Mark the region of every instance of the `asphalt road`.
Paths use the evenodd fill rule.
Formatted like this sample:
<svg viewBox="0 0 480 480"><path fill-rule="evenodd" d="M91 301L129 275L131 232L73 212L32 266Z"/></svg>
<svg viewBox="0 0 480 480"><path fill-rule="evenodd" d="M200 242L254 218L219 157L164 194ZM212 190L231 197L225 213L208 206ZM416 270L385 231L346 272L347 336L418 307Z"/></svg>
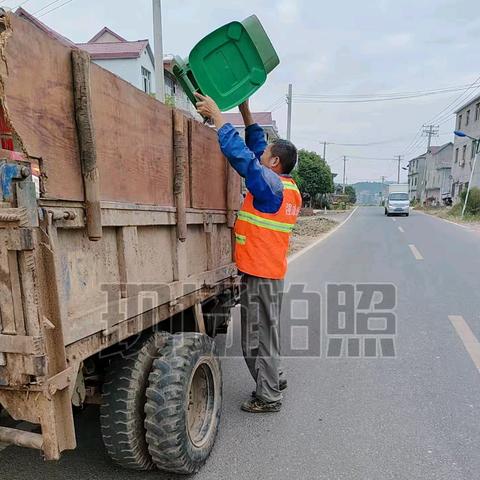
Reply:
<svg viewBox="0 0 480 480"><path fill-rule="evenodd" d="M307 321L293 320L286 310L282 323L282 333L289 349L289 326L302 324L309 328L308 339L314 351L321 344L321 352L307 352L305 356L286 358L284 363L289 383L282 413L259 416L241 412L239 406L249 395L253 385L242 359L238 357L238 317L232 331L233 345L224 361L224 405L221 429L212 456L195 479L314 479L383 480L394 479L477 480L480 475L480 367L474 336L480 340L480 233L416 212L408 218L386 218L380 208L359 208L347 223L324 241L296 259L290 266L287 283L304 284L306 290L322 293L322 306L310 301ZM396 316L395 357L366 358L362 348L358 357L327 358L327 334L325 328L325 289L327 283L385 283L396 285L397 303L393 311ZM11 447L0 452L1 477L7 479L154 479L177 478L159 473L130 473L113 466L103 452L99 431L97 410L91 407L77 415L79 448L66 454L57 464L44 464L38 452ZM296 328L291 339L297 348L301 347L305 328ZM303 304L296 303L295 317L302 317Z"/></svg>

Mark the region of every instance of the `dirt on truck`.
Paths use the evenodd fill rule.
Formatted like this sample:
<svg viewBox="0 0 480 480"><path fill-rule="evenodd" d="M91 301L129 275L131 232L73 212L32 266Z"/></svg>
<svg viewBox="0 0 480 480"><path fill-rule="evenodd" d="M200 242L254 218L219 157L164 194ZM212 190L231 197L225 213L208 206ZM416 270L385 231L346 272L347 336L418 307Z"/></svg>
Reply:
<svg viewBox="0 0 480 480"><path fill-rule="evenodd" d="M233 242L232 228L241 197L241 180L221 155L215 131L156 100L90 61L88 54L56 39L13 13L0 13L0 107L2 148L0 152L0 404L12 418L40 426L40 434L0 426L0 442L41 450L46 460L58 460L62 452L76 447L73 407L89 403L100 404L101 429L105 447L112 460L122 466L140 470L156 468L179 473L193 473L203 465L212 448L219 424L222 396L221 369L213 337L225 331L238 290L238 275L232 260Z"/></svg>

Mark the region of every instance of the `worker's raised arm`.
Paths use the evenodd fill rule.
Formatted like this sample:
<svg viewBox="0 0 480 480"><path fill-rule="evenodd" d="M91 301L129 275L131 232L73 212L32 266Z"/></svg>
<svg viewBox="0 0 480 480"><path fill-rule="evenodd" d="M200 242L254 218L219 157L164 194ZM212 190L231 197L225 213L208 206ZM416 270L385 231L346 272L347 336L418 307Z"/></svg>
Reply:
<svg viewBox="0 0 480 480"><path fill-rule="evenodd" d="M262 165L254 153L247 146L239 134L230 123L226 123L219 129L218 133L220 148L232 166L240 175L246 179L246 185L250 193L253 195L255 208L265 213L276 213L280 207L283 200L283 185L278 175L268 168Z"/></svg>
<svg viewBox="0 0 480 480"><path fill-rule="evenodd" d="M267 146L264 130L255 122L249 107L249 101L247 100L238 106L245 125L245 141L248 148L253 151L258 160L262 156Z"/></svg>

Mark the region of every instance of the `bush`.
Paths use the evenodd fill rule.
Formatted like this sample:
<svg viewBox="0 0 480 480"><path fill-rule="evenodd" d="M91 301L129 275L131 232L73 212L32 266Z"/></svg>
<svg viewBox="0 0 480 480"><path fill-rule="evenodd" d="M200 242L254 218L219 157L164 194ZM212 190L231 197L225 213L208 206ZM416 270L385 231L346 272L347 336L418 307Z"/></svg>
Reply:
<svg viewBox="0 0 480 480"><path fill-rule="evenodd" d="M470 191L468 201L465 211L465 215L476 216L480 215L480 188L474 187ZM463 190L460 195L460 201L450 210L449 214L452 216L460 216L462 212L465 201L466 195L467 190Z"/></svg>
<svg viewBox="0 0 480 480"><path fill-rule="evenodd" d="M470 191L468 200L466 208L466 213L470 214L471 215L479 215L480 213L480 188L475 187L470 190Z"/></svg>

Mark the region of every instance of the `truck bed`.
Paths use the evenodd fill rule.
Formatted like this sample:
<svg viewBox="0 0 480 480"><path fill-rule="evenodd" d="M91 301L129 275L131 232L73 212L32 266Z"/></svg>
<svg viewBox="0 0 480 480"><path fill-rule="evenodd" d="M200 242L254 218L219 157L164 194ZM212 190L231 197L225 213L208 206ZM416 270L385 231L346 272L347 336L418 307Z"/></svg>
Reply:
<svg viewBox="0 0 480 480"><path fill-rule="evenodd" d="M86 56L53 38L29 22L10 13L0 18L0 106L11 132L15 153L0 150L0 171L3 197L0 204L0 316L0 402L14 418L41 424L42 434L21 434L0 429L0 440L41 449L49 459L58 458L61 451L76 446L70 401L83 360L186 310L202 317L202 304L236 287L232 229L241 198L241 180L222 156L213 130L152 98L109 72L93 64L83 65L83 85L74 66ZM39 168L40 196L36 195L31 172ZM85 149L85 132L93 138ZM202 329L203 319L198 318L197 328ZM86 126L80 117L87 111Z"/></svg>

